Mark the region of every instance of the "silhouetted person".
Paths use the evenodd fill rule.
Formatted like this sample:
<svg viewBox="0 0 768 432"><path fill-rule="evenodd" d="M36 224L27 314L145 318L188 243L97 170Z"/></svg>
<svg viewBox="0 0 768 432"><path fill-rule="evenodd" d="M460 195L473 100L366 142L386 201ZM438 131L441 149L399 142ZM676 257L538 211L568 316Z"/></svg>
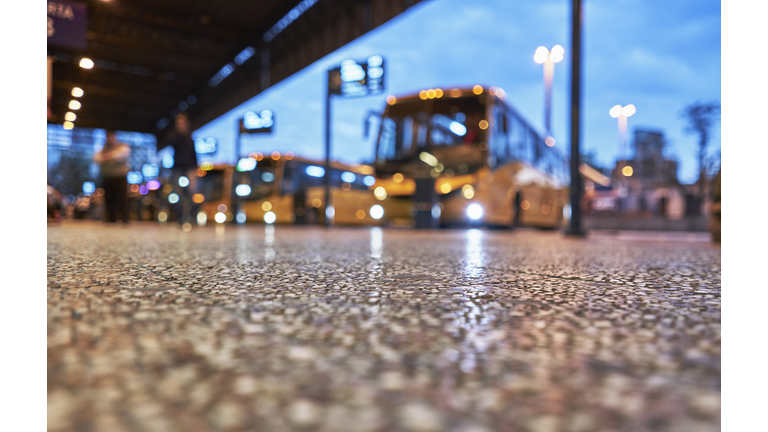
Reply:
<svg viewBox="0 0 768 432"><path fill-rule="evenodd" d="M129 208L127 192L127 175L129 171L128 161L131 151L129 145L116 141L115 132L111 130L107 132L106 141L102 150L93 156L93 160L101 164L101 172L103 183L107 222L116 222L117 218L116 213L119 212L123 222L128 224L129 220Z"/></svg>
<svg viewBox="0 0 768 432"><path fill-rule="evenodd" d="M198 163L189 123L186 113L183 112L175 117L175 127L173 131L169 132L159 144L157 150L159 151L169 146L174 148L174 164L172 169L173 175L170 177L174 187L180 190L180 204L182 211L176 213L181 215L179 223L191 222L191 214L193 204L191 198L196 189L197 183L197 173ZM188 186L182 187L179 183L179 178L183 176L189 180Z"/></svg>

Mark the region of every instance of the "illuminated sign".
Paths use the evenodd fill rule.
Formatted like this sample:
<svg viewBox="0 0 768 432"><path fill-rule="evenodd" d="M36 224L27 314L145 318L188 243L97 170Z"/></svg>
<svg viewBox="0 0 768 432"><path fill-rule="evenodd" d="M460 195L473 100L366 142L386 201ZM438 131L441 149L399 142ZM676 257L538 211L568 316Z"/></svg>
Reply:
<svg viewBox="0 0 768 432"><path fill-rule="evenodd" d="M274 112L270 110L263 110L259 112L251 111L246 112L240 120L240 133L271 133L274 125Z"/></svg>
<svg viewBox="0 0 768 432"><path fill-rule="evenodd" d="M340 67L329 71L329 92L332 94L337 94L345 96L363 96L377 94L384 91L384 61L381 55L375 55L368 58L366 62L360 62L350 59L342 61Z"/></svg>
<svg viewBox="0 0 768 432"><path fill-rule="evenodd" d="M214 154L217 150L217 140L211 136L206 138L200 138L196 139L194 144L196 153L201 154Z"/></svg>
<svg viewBox="0 0 768 432"><path fill-rule="evenodd" d="M55 45L78 50L85 50L87 46L86 36L87 28L87 8L85 3L71 1L68 0L47 1L47 40L49 44Z"/></svg>

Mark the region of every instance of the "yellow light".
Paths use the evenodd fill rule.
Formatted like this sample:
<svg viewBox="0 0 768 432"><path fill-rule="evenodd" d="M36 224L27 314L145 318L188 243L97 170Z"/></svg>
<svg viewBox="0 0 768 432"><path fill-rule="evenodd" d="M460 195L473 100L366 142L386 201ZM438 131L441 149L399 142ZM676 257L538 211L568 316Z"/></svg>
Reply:
<svg viewBox="0 0 768 432"><path fill-rule="evenodd" d="M630 166L626 166L622 168L622 174L627 177L629 177L633 175L633 168Z"/></svg>
<svg viewBox="0 0 768 432"><path fill-rule="evenodd" d="M622 112L622 108L620 105L616 105L610 109L609 113L612 118L617 118L621 116Z"/></svg>
<svg viewBox="0 0 768 432"><path fill-rule="evenodd" d="M379 200L383 200L387 198L387 193L385 189L383 187L379 186L374 189L374 194L375 198Z"/></svg>
<svg viewBox="0 0 768 432"><path fill-rule="evenodd" d="M477 95L480 95L483 91L483 87L480 85L475 85L473 88L473 93Z"/></svg>
<svg viewBox="0 0 768 432"><path fill-rule="evenodd" d="M161 222L166 222L168 217L166 213L165 212L162 212L158 213L158 221Z"/></svg>
<svg viewBox="0 0 768 432"><path fill-rule="evenodd" d="M279 160L281 156L279 152L278 151L274 151L271 156L272 159L275 160Z"/></svg>
<svg viewBox="0 0 768 432"><path fill-rule="evenodd" d="M91 59L87 58L82 58L79 63L80 68L89 69L93 68L94 64L94 63Z"/></svg>
<svg viewBox="0 0 768 432"><path fill-rule="evenodd" d="M197 175L198 177L202 177L206 175L206 171L200 168L198 168L197 171Z"/></svg>
<svg viewBox="0 0 768 432"><path fill-rule="evenodd" d="M312 200L312 203L313 207L318 208L322 205L322 201L320 199L316 198Z"/></svg>
<svg viewBox="0 0 768 432"><path fill-rule="evenodd" d="M449 96L456 98L461 96L462 95L462 91L459 89L452 89L449 94L451 95Z"/></svg>
<svg viewBox="0 0 768 432"><path fill-rule="evenodd" d="M404 178L403 174L399 173L397 173L392 176L393 181L398 182L398 183L403 181L404 179Z"/></svg>
<svg viewBox="0 0 768 432"><path fill-rule="evenodd" d="M551 209L550 208L549 206L545 204L546 205L542 205L540 211L541 209L542 214L546 214L545 215L549 214Z"/></svg>
<svg viewBox="0 0 768 432"><path fill-rule="evenodd" d="M63 123L63 127L65 130L69 130L73 129L74 125L72 122L66 121Z"/></svg>
<svg viewBox="0 0 768 432"><path fill-rule="evenodd" d="M451 192L451 186L449 183L445 183L440 186L440 191L444 194Z"/></svg>
<svg viewBox="0 0 768 432"><path fill-rule="evenodd" d="M198 225L205 225L207 222L207 214L205 211L201 211L200 213L199 211L196 217Z"/></svg>
<svg viewBox="0 0 768 432"><path fill-rule="evenodd" d="M474 197L475 193L475 189L471 185L467 184L462 187L462 192L463 196L467 199L471 199Z"/></svg>
<svg viewBox="0 0 768 432"><path fill-rule="evenodd" d="M539 64L543 63L547 60L549 56L549 52L547 48L543 46L541 46L536 49L534 57L534 61Z"/></svg>
<svg viewBox="0 0 768 432"><path fill-rule="evenodd" d="M358 210L356 213L356 217L361 220L365 218L366 214L367 213L363 210Z"/></svg>
<svg viewBox="0 0 768 432"><path fill-rule="evenodd" d="M201 193L197 193L193 195L192 199L194 203L199 204L205 201L204 195L200 194Z"/></svg>
<svg viewBox="0 0 768 432"><path fill-rule="evenodd" d="M488 121L485 120L481 120L479 123L479 125L480 129L484 130L488 128L489 124Z"/></svg>
<svg viewBox="0 0 768 432"><path fill-rule="evenodd" d="M77 87L74 87L71 92L71 95L74 97L79 97L83 96L84 92L81 88Z"/></svg>
<svg viewBox="0 0 768 432"><path fill-rule="evenodd" d="M187 232L191 231L192 227L191 223L187 222L182 225L183 232Z"/></svg>
<svg viewBox="0 0 768 432"><path fill-rule="evenodd" d="M634 105L630 104L622 108L621 112L625 117L629 117L636 113L636 109Z"/></svg>
<svg viewBox="0 0 768 432"><path fill-rule="evenodd" d="M522 210L526 210L530 209L530 205L529 201L525 200L523 200L520 205Z"/></svg>
<svg viewBox="0 0 768 432"><path fill-rule="evenodd" d="M436 94L435 90L434 89L430 89L428 90L427 91L427 96L430 100L431 99L435 98Z"/></svg>
<svg viewBox="0 0 768 432"><path fill-rule="evenodd" d="M261 161L263 158L263 154L259 152L257 152L255 157L257 161Z"/></svg>
<svg viewBox="0 0 768 432"><path fill-rule="evenodd" d="M288 160L292 160L294 157L294 153L290 151L287 151L285 154L285 158Z"/></svg>
<svg viewBox="0 0 768 432"><path fill-rule="evenodd" d="M67 112L64 117L66 121L70 121L71 122L76 120L76 116L75 114L71 112Z"/></svg>
<svg viewBox="0 0 768 432"><path fill-rule="evenodd" d="M214 219L216 222L220 224L226 222L227 218L226 214L223 213L223 212L219 212L215 214Z"/></svg>
<svg viewBox="0 0 768 432"><path fill-rule="evenodd" d="M213 169L213 163L208 161L206 161L201 164L200 168L205 171L208 171Z"/></svg>
<svg viewBox="0 0 768 432"><path fill-rule="evenodd" d="M388 95L386 99L387 104L392 105L394 105L396 102L396 97L392 95Z"/></svg>
<svg viewBox="0 0 768 432"><path fill-rule="evenodd" d="M420 160L421 160L431 166L435 167L438 163L438 159L429 153L427 152L421 152L419 155ZM398 182L402 180L394 180Z"/></svg>
<svg viewBox="0 0 768 432"><path fill-rule="evenodd" d="M444 165L440 163L438 163L434 168L438 173L443 171L444 169Z"/></svg>
<svg viewBox="0 0 768 432"><path fill-rule="evenodd" d="M70 102L68 106L70 110L77 110L81 108L81 104L79 101L73 100L71 101Z"/></svg>
<svg viewBox="0 0 768 432"><path fill-rule="evenodd" d="M272 208L273 207L271 203L267 201L263 202L265 203L262 203L261 207L263 211L270 211Z"/></svg>
<svg viewBox="0 0 768 432"><path fill-rule="evenodd" d="M428 95L426 90L423 90L419 92L419 95L420 99L425 100L428 98Z"/></svg>
<svg viewBox="0 0 768 432"><path fill-rule="evenodd" d="M563 60L565 51L563 47L559 45L557 45L552 48L549 57L552 62L557 63Z"/></svg>
<svg viewBox="0 0 768 432"><path fill-rule="evenodd" d="M435 94L437 98L441 98L444 94L443 90L438 88L439 89L435 89Z"/></svg>
<svg viewBox="0 0 768 432"><path fill-rule="evenodd" d="M547 137L545 141L545 144L550 147L554 147L555 145L555 140L554 138L550 136L551 137Z"/></svg>

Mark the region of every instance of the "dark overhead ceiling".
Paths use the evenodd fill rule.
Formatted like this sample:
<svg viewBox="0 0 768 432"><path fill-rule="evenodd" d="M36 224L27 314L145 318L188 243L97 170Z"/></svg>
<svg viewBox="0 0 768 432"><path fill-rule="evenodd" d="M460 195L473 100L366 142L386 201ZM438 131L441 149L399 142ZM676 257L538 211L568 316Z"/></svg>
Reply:
<svg viewBox="0 0 768 432"><path fill-rule="evenodd" d="M73 86L85 90L74 126L158 133L162 131L162 119L170 120L178 110L187 110L194 127L202 126L264 90L396 16L420 0L319 0L267 43L262 37L299 4L299 0L88 0L87 49L80 51L48 45L48 55L57 58L53 65L53 89L50 108L55 118L48 121L62 123ZM235 66L234 71L214 87L208 83L227 63ZM234 61L235 57L249 46L255 50L253 56L239 66ZM90 71L79 67L79 60L84 57L94 60L96 64Z"/></svg>

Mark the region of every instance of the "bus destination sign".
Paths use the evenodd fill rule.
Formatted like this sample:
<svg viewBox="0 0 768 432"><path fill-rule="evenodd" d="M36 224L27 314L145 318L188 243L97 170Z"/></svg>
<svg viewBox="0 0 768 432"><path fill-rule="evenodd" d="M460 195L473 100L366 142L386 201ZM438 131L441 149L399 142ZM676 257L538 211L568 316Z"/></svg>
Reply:
<svg viewBox="0 0 768 432"><path fill-rule="evenodd" d="M381 55L373 55L364 62L360 62L350 59L342 61L340 67L329 71L329 93L334 94L352 97L378 94L384 92L384 61Z"/></svg>

